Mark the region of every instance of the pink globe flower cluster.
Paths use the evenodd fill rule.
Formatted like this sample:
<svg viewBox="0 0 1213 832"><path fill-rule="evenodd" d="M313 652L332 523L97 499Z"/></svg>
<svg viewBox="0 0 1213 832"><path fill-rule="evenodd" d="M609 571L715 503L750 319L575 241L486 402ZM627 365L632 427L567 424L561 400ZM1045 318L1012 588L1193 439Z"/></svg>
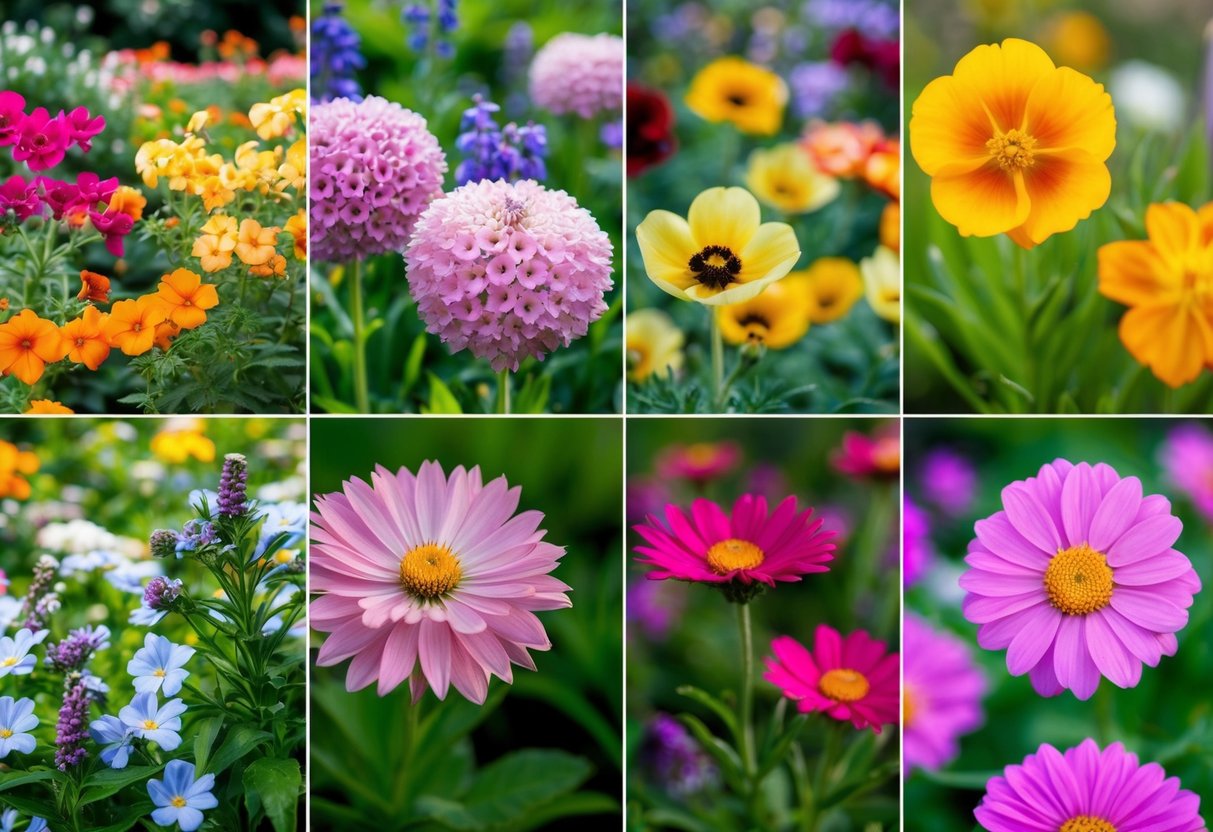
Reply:
<svg viewBox="0 0 1213 832"><path fill-rule="evenodd" d="M311 208L310 250L315 259L334 262L350 261L404 248L418 219L432 199L440 195L448 163L437 139L429 132L425 119L393 102L372 95L359 103L342 98L312 106L309 130L311 170L310 194Z"/></svg>
<svg viewBox="0 0 1213 832"><path fill-rule="evenodd" d="M42 106L26 113L26 101L19 93L3 90L0 94L0 147L11 147L13 160L24 163L32 171L46 170L59 164L73 144L87 153L91 148L91 140L105 129L105 121L102 116L92 116L85 107L78 107L67 113L61 111L54 117Z"/></svg>
<svg viewBox="0 0 1213 832"><path fill-rule="evenodd" d="M529 76L531 96L536 105L555 114L573 113L588 119L602 112L620 110L622 103L624 67L624 44L622 38L608 34L590 35L563 33L553 38L538 51L531 64Z"/></svg>
<svg viewBox="0 0 1213 832"><path fill-rule="evenodd" d="M487 359L495 371L516 371L523 359L532 356L541 360L554 349L586 334L589 326L608 308L603 296L611 287L612 245L591 214L563 191L551 191L531 180L514 183L484 181L469 183L434 201L421 217L405 256L410 291L429 332L440 336L454 353L467 348L478 358Z"/></svg>

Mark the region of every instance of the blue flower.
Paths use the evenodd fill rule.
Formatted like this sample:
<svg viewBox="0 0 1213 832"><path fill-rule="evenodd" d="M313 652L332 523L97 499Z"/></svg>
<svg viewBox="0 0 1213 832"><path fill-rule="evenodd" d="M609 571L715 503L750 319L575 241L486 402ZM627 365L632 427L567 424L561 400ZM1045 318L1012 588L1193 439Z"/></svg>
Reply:
<svg viewBox="0 0 1213 832"><path fill-rule="evenodd" d="M34 704L33 699L25 698L15 700L9 696L2 696L0 700L0 759L5 758L12 750L25 754L31 753L36 746L36 741L29 732L39 724L39 719L33 714Z"/></svg>
<svg viewBox="0 0 1213 832"><path fill-rule="evenodd" d="M335 98L345 98L355 101L362 101L361 89L356 77L357 71L365 67L366 62L360 50L361 38L342 16L342 4L334 2L325 4L322 14L313 20L310 47L310 72L312 83L312 97L319 101L329 101Z"/></svg>
<svg viewBox="0 0 1213 832"><path fill-rule="evenodd" d="M287 501L265 506L259 510L258 515L263 518L259 539L254 554L254 559L260 558L271 541L279 535L287 534L286 540L282 543L282 547L291 546L301 541L307 529L308 517L308 508L306 504L292 501Z"/></svg>
<svg viewBox="0 0 1213 832"><path fill-rule="evenodd" d="M207 774L195 780L195 766L182 760L172 760L165 767L163 780L151 779L147 785L148 793L157 808L151 813L152 820L158 825L167 827L177 822L183 832L193 832L200 827L204 819L203 810L215 808L219 803L211 791L214 786L214 774Z"/></svg>
<svg viewBox="0 0 1213 832"><path fill-rule="evenodd" d="M143 593L143 582L151 577L162 575L163 571L161 565L154 561L146 560L144 561L124 561L104 573L107 581L119 590L130 593Z"/></svg>
<svg viewBox="0 0 1213 832"><path fill-rule="evenodd" d="M167 615L167 610L156 610L147 605L147 601L142 601L140 607L131 612L128 618L128 623L133 625L150 627L155 625Z"/></svg>
<svg viewBox="0 0 1213 832"><path fill-rule="evenodd" d="M36 658L29 653L32 647L42 642L49 635L49 630L39 630L36 634L25 627L16 633L15 637L0 637L0 678L9 675L26 675L32 672L37 662Z"/></svg>
<svg viewBox="0 0 1213 832"><path fill-rule="evenodd" d="M92 739L102 747L100 757L105 764L115 769L125 768L128 763L133 736L132 730L116 717L111 715L106 715L90 723L89 732Z"/></svg>
<svg viewBox="0 0 1213 832"><path fill-rule="evenodd" d="M521 126L511 122L503 128L498 126L495 115L500 107L477 94L473 99L473 106L463 112L461 122L461 133L456 140L456 147L466 158L459 164L455 174L457 186L476 181L531 179L542 181L546 176L545 158L547 154L546 130L543 126L531 123Z"/></svg>
<svg viewBox="0 0 1213 832"><path fill-rule="evenodd" d="M209 521L197 520L191 520L184 525L177 542L176 549L178 560L186 552L193 551L201 546L205 546L216 541L216 532L214 526Z"/></svg>
<svg viewBox="0 0 1213 832"><path fill-rule="evenodd" d="M11 808L3 811L0 815L0 832L13 832L14 825L19 818L17 811Z"/></svg>
<svg viewBox="0 0 1213 832"><path fill-rule="evenodd" d="M31 818L30 823L24 832L51 832L47 821L40 817L35 816Z"/></svg>
<svg viewBox="0 0 1213 832"><path fill-rule="evenodd" d="M144 647L137 651L127 665L127 672L134 677L134 688L139 693L154 693L160 691L167 696L173 696L180 692L183 682L191 673L182 668L195 652L193 647L174 644L167 638L149 632L145 637Z"/></svg>
<svg viewBox="0 0 1213 832"><path fill-rule="evenodd" d="M121 709L118 716L122 723L131 729L134 736L157 743L164 751L171 751L177 748L181 743L180 731L182 726L181 715L188 709L181 699L172 699L160 707L155 693L139 693L134 697L129 705Z"/></svg>

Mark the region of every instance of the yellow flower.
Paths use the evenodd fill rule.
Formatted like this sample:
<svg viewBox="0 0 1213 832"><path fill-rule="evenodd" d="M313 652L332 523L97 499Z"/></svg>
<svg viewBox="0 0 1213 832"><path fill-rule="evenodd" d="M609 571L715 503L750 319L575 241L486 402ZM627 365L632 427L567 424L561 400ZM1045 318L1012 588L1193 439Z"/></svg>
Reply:
<svg viewBox="0 0 1213 832"><path fill-rule="evenodd" d="M651 211L635 232L648 277L659 287L675 297L711 305L724 305L748 300L788 273L801 255L793 228L785 223L761 223L759 205L754 196L744 189L716 187L703 191L692 202L686 219L665 210Z"/></svg>
<svg viewBox="0 0 1213 832"><path fill-rule="evenodd" d="M890 202L885 207L882 212L879 224L879 235L881 244L896 252L900 252L901 219L899 202Z"/></svg>
<svg viewBox="0 0 1213 832"><path fill-rule="evenodd" d="M151 447L153 454L164 462L181 464L192 458L205 463L214 462L216 451L215 443L204 434L198 420L190 420L177 426L172 426L158 433L152 438Z"/></svg>
<svg viewBox="0 0 1213 832"><path fill-rule="evenodd" d="M1008 39L1000 45L979 46L959 61L952 75L933 80L914 103L910 129L912 153L920 166L932 179L931 197L941 216L957 227L961 235L985 237L1006 233L1023 248L1031 248L1056 233L1068 231L1107 201L1112 181L1105 162L1115 147L1116 122L1111 99L1102 86L1074 70L1056 66L1041 48L1024 40Z"/></svg>
<svg viewBox="0 0 1213 832"><path fill-rule="evenodd" d="M682 350L685 338L683 333L666 313L658 309L640 309L628 315L625 324L628 379L640 383L652 375L664 376L670 371L677 371L682 367L684 358Z"/></svg>
<svg viewBox="0 0 1213 832"><path fill-rule="evenodd" d="M884 246L879 246L872 256L861 261L860 265L868 302L877 315L894 324L899 324L901 319L901 308L900 265L898 255Z"/></svg>
<svg viewBox="0 0 1213 832"><path fill-rule="evenodd" d="M210 119L210 113L206 110L202 110L194 113L191 117L185 128L185 134L196 134L204 129Z"/></svg>
<svg viewBox="0 0 1213 832"><path fill-rule="evenodd" d="M1106 66L1111 48L1111 40L1107 31L1095 15L1084 11L1068 11L1059 14L1047 25L1043 41L1060 64L1085 72L1097 71Z"/></svg>
<svg viewBox="0 0 1213 832"><path fill-rule="evenodd" d="M756 149L750 156L746 179L747 186L763 202L787 214L807 213L817 210L835 199L841 189L837 180L819 171L804 151L795 144L784 144L770 149Z"/></svg>
<svg viewBox="0 0 1213 832"><path fill-rule="evenodd" d="M806 270L792 273L784 282L798 281L807 300L808 316L811 323L824 324L837 320L845 316L856 302L864 295L864 282L858 266L848 258L826 257L817 260Z"/></svg>
<svg viewBox="0 0 1213 832"><path fill-rule="evenodd" d="M701 69L692 80L685 99L687 106L698 115L710 122L729 121L744 134L773 135L779 130L788 96L787 87L778 75L739 57L731 56L717 59Z"/></svg>
<svg viewBox="0 0 1213 832"><path fill-rule="evenodd" d="M241 221L235 251L240 260L249 266L262 266L270 262L276 252L277 236L281 229L275 227L263 227L257 220L246 218Z"/></svg>
<svg viewBox="0 0 1213 832"><path fill-rule="evenodd" d="M1186 205L1175 202L1149 205L1146 215L1147 241L1113 241L1098 250L1099 292L1108 298L1131 307L1120 322L1119 335L1129 353L1173 389L1196 379L1204 367L1213 363L1213 203L1196 212Z"/></svg>
<svg viewBox="0 0 1213 832"><path fill-rule="evenodd" d="M266 103L257 103L249 110L249 119L261 139L266 140L283 136L295 123L297 115L306 115L306 89L297 89L277 97Z"/></svg>
<svg viewBox="0 0 1213 832"><path fill-rule="evenodd" d="M770 285L755 297L741 303L718 307L715 311L722 336L731 344L761 344L771 349L784 349L794 344L806 335L810 326L806 296L787 281L780 281Z"/></svg>
<svg viewBox="0 0 1213 832"><path fill-rule="evenodd" d="M300 139L291 145L287 150L285 160L278 168L277 172L280 179L277 190L282 190L286 187L292 187L299 191L304 187L306 179L307 153L306 140Z"/></svg>
<svg viewBox="0 0 1213 832"><path fill-rule="evenodd" d="M46 414L61 415L74 414L73 410L63 405L60 402L47 399L33 400L29 402L29 409L24 413L29 414Z"/></svg>
<svg viewBox="0 0 1213 832"><path fill-rule="evenodd" d="M236 245L236 238L225 235L203 234L195 242L191 252L192 256L199 258L203 271L210 273L224 269L231 265L232 255Z"/></svg>
<svg viewBox="0 0 1213 832"><path fill-rule="evenodd" d="M208 212L227 205L235 199L235 192L227 187L219 176L209 176L196 183L195 194L203 200L204 207Z"/></svg>
<svg viewBox="0 0 1213 832"><path fill-rule="evenodd" d="M308 221L304 209L300 209L297 213L287 220L284 230L290 233L294 239L293 256L298 260L306 259Z"/></svg>

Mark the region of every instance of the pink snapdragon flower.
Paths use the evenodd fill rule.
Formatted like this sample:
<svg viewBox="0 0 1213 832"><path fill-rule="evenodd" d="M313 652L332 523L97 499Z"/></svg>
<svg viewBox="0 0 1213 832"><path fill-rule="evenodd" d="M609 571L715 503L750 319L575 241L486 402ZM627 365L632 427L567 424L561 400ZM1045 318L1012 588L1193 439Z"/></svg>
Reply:
<svg viewBox="0 0 1213 832"><path fill-rule="evenodd" d="M52 118L45 108L40 107L25 116L20 126L20 136L13 152L13 158L17 161L26 163L30 170L36 171L45 170L53 167L62 161L71 142L71 132L69 124L62 113Z"/></svg>

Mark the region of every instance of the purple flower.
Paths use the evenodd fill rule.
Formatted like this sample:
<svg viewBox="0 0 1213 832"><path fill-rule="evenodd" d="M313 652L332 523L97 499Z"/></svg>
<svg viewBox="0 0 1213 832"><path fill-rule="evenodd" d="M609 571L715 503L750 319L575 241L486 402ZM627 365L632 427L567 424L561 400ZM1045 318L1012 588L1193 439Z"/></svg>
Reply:
<svg viewBox="0 0 1213 832"><path fill-rule="evenodd" d="M153 557L160 558L175 557L177 553L176 547L178 542L178 534L170 530L158 529L151 534L149 541L149 547Z"/></svg>
<svg viewBox="0 0 1213 832"><path fill-rule="evenodd" d="M1206 521L1213 521L1213 434L1195 422L1178 426L1169 434L1160 451L1160 460L1169 480L1186 495Z"/></svg>
<svg viewBox="0 0 1213 832"><path fill-rule="evenodd" d="M329 101L336 98L344 98L356 102L361 100L361 89L355 74L366 66L366 61L361 52L361 37L342 16L343 5L337 1L324 4L323 13L313 20L310 47L310 72L312 83L311 91L313 99L319 101Z"/></svg>
<svg viewBox="0 0 1213 832"><path fill-rule="evenodd" d="M89 660L96 652L109 646L110 630L106 627L94 628L90 626L72 631L68 637L57 643L47 645L44 663L57 672L68 673L82 671Z"/></svg>
<svg viewBox="0 0 1213 832"><path fill-rule="evenodd" d="M234 453L225 455L217 499L219 515L229 517L242 517L248 512L247 497L247 460L242 454Z"/></svg>
<svg viewBox="0 0 1213 832"><path fill-rule="evenodd" d="M632 583L627 589L627 616L629 620L637 623L649 641L664 641L673 625L681 614L686 602L686 586L680 583L669 581L659 581L639 580Z"/></svg>
<svg viewBox="0 0 1213 832"><path fill-rule="evenodd" d="M59 565L56 559L48 555L42 555L35 565L31 582L26 594L22 608L22 613L25 617L21 627L36 632L45 628L49 615L53 608L57 608L57 596L49 591L54 582Z"/></svg>
<svg viewBox="0 0 1213 832"><path fill-rule="evenodd" d="M148 582L143 595L143 604L150 610L160 612L168 610L181 593L182 589L182 583L180 579L170 580L163 577L154 577Z"/></svg>
<svg viewBox="0 0 1213 832"><path fill-rule="evenodd" d="M132 231L134 221L128 214L117 212L111 213L107 211L103 214L96 211L89 211L89 217L94 227L103 237L106 248L114 257L122 257L124 253L124 238Z"/></svg>
<svg viewBox="0 0 1213 832"><path fill-rule="evenodd" d="M903 502L904 550L903 563L903 583L908 587L916 583L929 568L934 557L929 537L930 527L928 516L906 495Z"/></svg>
<svg viewBox="0 0 1213 832"><path fill-rule="evenodd" d="M950 633L934 630L915 614L907 613L904 624L903 683L904 764L907 772L916 767L934 771L945 766L959 755L958 739L983 724L982 698L987 688L986 680L975 663L965 642Z"/></svg>
<svg viewBox="0 0 1213 832"><path fill-rule="evenodd" d="M87 686L79 673L74 673L65 681L65 693L58 720L56 731L56 746L55 761L58 768L63 771L82 762L88 755L83 743L89 736L88 731L90 698Z"/></svg>
<svg viewBox="0 0 1213 832"><path fill-rule="evenodd" d="M977 474L971 462L961 454L946 448L931 450L923 462L920 477L922 488L927 499L945 513L954 517L965 514L973 507L978 483Z"/></svg>
<svg viewBox="0 0 1213 832"><path fill-rule="evenodd" d="M667 714L659 713L653 717L646 728L642 753L647 765L661 785L672 795L686 797L712 787L719 779L719 772L688 731L673 717Z"/></svg>
<svg viewBox="0 0 1213 832"><path fill-rule="evenodd" d="M541 182L546 176L545 158L547 154L546 132L544 126L531 123L521 127L512 122L500 129L494 115L501 108L477 94L473 99L473 106L464 111L461 122L462 133L456 138L456 148L466 157L457 168L455 175L458 186L472 181L533 179Z"/></svg>
<svg viewBox="0 0 1213 832"><path fill-rule="evenodd" d="M796 111L801 117L808 118L818 117L824 115L834 100L848 85L850 78L847 70L831 61L801 63L791 71L788 79L792 98Z"/></svg>
<svg viewBox="0 0 1213 832"><path fill-rule="evenodd" d="M900 32L899 10L895 4L878 0L809 0L803 7L807 18L821 28L833 30L854 29L871 38L893 38Z"/></svg>
<svg viewBox="0 0 1213 832"><path fill-rule="evenodd" d="M215 527L211 522L196 519L187 522L178 536L176 546L177 557L179 558L186 552L191 552L214 542L217 538Z"/></svg>

